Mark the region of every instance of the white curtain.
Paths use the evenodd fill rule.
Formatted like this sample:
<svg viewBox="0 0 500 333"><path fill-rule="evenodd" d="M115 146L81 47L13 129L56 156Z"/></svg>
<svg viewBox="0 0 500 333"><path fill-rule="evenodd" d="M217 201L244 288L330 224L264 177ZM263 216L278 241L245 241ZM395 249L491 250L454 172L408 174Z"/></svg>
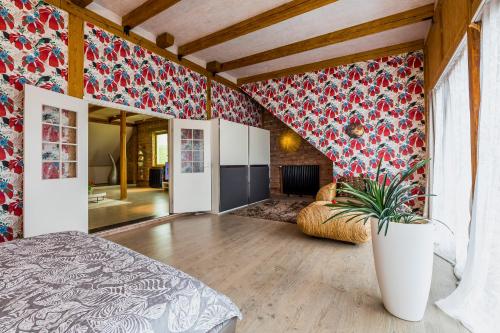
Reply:
<svg viewBox="0 0 500 333"><path fill-rule="evenodd" d="M500 332L500 172L498 166L500 162L500 107L497 99L500 97L500 0L492 0L485 7L482 20L483 24L481 58L481 106L479 123L478 154L478 165L473 206L469 249L463 277L457 289L447 298L436 303L441 309L460 321L474 333Z"/></svg>
<svg viewBox="0 0 500 333"><path fill-rule="evenodd" d="M469 114L468 75L468 63L466 46L462 45L459 50L446 74L440 81L432 93L432 106L430 124L430 138L429 147L432 158L430 167L429 192L437 196L428 199L429 216L447 225L452 231L440 224L436 224L436 236L435 253L442 257L455 265L455 274L460 277L465 264L469 234L468 229L470 220L471 180L470 120Z"/></svg>

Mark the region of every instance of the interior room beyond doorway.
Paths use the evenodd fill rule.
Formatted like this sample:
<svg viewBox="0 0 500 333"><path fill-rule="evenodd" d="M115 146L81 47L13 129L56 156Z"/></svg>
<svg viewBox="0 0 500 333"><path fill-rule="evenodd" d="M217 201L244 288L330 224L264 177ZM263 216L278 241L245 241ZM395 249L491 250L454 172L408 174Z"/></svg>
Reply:
<svg viewBox="0 0 500 333"><path fill-rule="evenodd" d="M95 232L169 215L169 193L168 182L169 178L168 155L168 120L142 114L134 113L106 107L91 105L89 111L89 232Z"/></svg>

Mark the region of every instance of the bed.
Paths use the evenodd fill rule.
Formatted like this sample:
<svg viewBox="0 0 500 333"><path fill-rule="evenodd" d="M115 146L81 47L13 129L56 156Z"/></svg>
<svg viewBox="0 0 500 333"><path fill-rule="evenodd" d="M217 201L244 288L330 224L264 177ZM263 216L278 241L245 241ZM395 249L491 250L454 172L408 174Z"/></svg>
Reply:
<svg viewBox="0 0 500 333"><path fill-rule="evenodd" d="M38 331L47 332L194 332L226 333L234 332L237 319L241 319L241 312L230 299L210 288L198 280L176 269L114 243L98 237L79 232L62 232L8 242L0 245L0 332Z"/></svg>

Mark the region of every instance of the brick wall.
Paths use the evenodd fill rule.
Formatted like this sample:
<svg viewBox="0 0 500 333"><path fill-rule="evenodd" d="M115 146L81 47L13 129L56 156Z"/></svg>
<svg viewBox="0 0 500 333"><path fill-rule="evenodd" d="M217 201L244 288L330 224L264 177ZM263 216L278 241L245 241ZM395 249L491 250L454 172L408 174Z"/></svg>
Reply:
<svg viewBox="0 0 500 333"><path fill-rule="evenodd" d="M140 168L137 169L137 175L136 177L138 186L148 186L149 184L148 177L149 179L149 169L153 166L154 152L153 133L160 131L168 131L168 122L167 120L155 118L154 120L148 121L137 125L137 135L138 147L143 151L144 155L144 163L142 169L143 178L140 177L141 173Z"/></svg>
<svg viewBox="0 0 500 333"><path fill-rule="evenodd" d="M322 186L332 182L333 175L332 162L318 150L304 139L302 139L300 148L295 152L284 152L279 146L279 138L281 134L289 129L288 127L269 112L263 112L263 128L270 131L271 152L271 194L277 194L281 193L280 188L280 171L279 167L282 165L291 165L316 164L320 166L320 185Z"/></svg>

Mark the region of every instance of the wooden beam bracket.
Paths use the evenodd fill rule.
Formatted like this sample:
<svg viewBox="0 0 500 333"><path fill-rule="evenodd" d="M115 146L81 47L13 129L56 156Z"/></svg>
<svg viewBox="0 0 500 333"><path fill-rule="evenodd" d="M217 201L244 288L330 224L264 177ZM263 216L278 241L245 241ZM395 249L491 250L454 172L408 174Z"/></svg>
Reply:
<svg viewBox="0 0 500 333"><path fill-rule="evenodd" d="M207 70L213 74L214 75L217 73L222 71L222 65L220 62L216 61L210 61L212 62L208 62L206 65Z"/></svg>
<svg viewBox="0 0 500 333"><path fill-rule="evenodd" d="M174 45L174 40L175 40L174 36L168 33L169 32L165 32L157 36L156 41L157 46L163 49L165 49L173 45Z"/></svg>

